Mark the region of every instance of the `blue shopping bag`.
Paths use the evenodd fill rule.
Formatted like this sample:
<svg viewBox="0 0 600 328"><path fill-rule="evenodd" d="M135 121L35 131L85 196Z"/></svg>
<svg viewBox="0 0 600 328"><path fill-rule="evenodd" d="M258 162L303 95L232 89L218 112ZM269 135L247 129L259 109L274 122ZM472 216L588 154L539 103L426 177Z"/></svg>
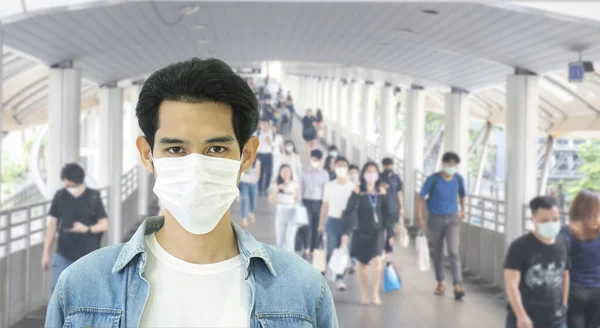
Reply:
<svg viewBox="0 0 600 328"><path fill-rule="evenodd" d="M398 290L402 288L401 280L396 267L393 263L389 262L386 266L384 273L384 292L386 293Z"/></svg>

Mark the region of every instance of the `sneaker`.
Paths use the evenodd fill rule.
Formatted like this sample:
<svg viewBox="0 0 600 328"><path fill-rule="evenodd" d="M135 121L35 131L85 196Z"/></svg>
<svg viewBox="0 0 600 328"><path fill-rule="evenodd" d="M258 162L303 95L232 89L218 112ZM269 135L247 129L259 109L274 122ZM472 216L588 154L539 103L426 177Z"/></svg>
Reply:
<svg viewBox="0 0 600 328"><path fill-rule="evenodd" d="M337 289L340 291L345 291L347 288L344 282L343 281L339 281L337 285Z"/></svg>

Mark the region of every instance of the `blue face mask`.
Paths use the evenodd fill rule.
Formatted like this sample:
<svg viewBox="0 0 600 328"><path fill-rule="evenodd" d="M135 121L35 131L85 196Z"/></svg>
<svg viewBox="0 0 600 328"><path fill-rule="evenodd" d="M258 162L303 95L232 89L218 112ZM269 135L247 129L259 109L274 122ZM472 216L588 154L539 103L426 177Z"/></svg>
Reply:
<svg viewBox="0 0 600 328"><path fill-rule="evenodd" d="M560 222L548 222L544 223L539 223L537 226L537 232L544 238L550 240L552 240L556 238L560 231Z"/></svg>
<svg viewBox="0 0 600 328"><path fill-rule="evenodd" d="M457 171L456 167L446 167L445 166L444 171L447 175L453 176L456 172Z"/></svg>

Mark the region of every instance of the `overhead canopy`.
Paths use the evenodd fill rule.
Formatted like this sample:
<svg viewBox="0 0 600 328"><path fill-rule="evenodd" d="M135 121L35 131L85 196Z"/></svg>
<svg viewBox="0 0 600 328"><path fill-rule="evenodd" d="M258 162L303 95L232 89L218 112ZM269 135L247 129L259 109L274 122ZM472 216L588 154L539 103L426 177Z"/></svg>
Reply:
<svg viewBox="0 0 600 328"><path fill-rule="evenodd" d="M595 77L574 89L564 79L566 63L576 60L581 49L586 60L600 60L600 22L590 19L581 19L523 6L473 3L333 2L326 3L274 1L270 2L166 1L137 1L115 0L86 1L4 0L0 6L0 19L3 23L5 44L17 53L21 52L40 60L41 66L11 53L5 61L12 56L20 58L5 68L5 76L15 69L23 79L12 78L24 91L11 91L29 100L23 104L11 96L10 78L4 85L4 102L9 114L5 122L22 123L39 115L34 107L43 108L47 84L45 67L68 61L82 69L84 94L93 95L96 85L140 77L168 64L193 57L217 57L231 63L247 63L275 60L293 64L291 71L320 73L352 67L358 77L404 85L418 84L428 89L433 102L442 100L440 92L456 87L470 91L473 116L502 124L505 98L503 85L507 77L517 67L541 74L562 70L542 77L540 130L554 133L565 133L579 128L592 129L600 128L596 110L600 105L595 97L600 91ZM36 94L33 102L27 94Z"/></svg>

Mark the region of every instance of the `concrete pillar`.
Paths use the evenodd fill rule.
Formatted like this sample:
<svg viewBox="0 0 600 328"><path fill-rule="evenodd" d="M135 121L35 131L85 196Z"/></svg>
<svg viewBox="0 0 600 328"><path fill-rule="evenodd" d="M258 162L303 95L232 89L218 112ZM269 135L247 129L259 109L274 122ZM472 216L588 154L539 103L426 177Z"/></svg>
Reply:
<svg viewBox="0 0 600 328"><path fill-rule="evenodd" d="M337 124L336 131L336 139L334 144L339 147L341 147L341 140L344 133L345 126L344 121L344 113L346 109L346 105L347 99L345 95L346 90L344 81L340 80L337 86L336 119Z"/></svg>
<svg viewBox="0 0 600 328"><path fill-rule="evenodd" d="M461 163L458 168L458 172L466 179L468 174L469 152L469 113L467 103L468 93L454 88L451 93L445 95L444 132L445 152L454 152L458 154L461 160Z"/></svg>
<svg viewBox="0 0 600 328"><path fill-rule="evenodd" d="M47 159L48 175L47 179L48 195L54 196L55 191L62 187L62 182L60 178L61 169L65 164L74 162L79 163L80 159L80 122L81 100L81 70L72 68L53 68L49 70L48 109L48 148L50 156Z"/></svg>
<svg viewBox="0 0 600 328"><path fill-rule="evenodd" d="M407 108L405 122L404 165L404 193L405 215L411 225L414 224L415 216L414 210L415 208L416 176L416 171L423 171L424 161L425 121L424 92L421 87L413 87L407 91Z"/></svg>
<svg viewBox="0 0 600 328"><path fill-rule="evenodd" d="M350 161L352 161L353 156L354 128L357 120L358 104L358 97L359 89L361 82L357 81L353 81L347 85L347 109L345 117L346 117L346 140L347 140L345 152L345 157Z"/></svg>
<svg viewBox="0 0 600 328"><path fill-rule="evenodd" d="M333 120L332 121L331 98L331 86L333 82L331 78L325 80L323 87L323 107L324 123L326 127L326 132L324 136L326 143L329 144L331 143L331 132Z"/></svg>
<svg viewBox="0 0 600 328"><path fill-rule="evenodd" d="M2 127L3 121L2 122L3 110L3 92L2 87L0 87L0 127ZM4 81L3 76L3 51L0 51L0 86L2 86ZM3 49L4 41L4 31L2 27L0 27L0 49ZM3 136L2 129L0 129L0 154L2 153L2 146ZM0 172L2 172L2 161L0 156ZM0 192L2 187L1 178L0 180ZM8 326L8 322L6 325Z"/></svg>
<svg viewBox="0 0 600 328"><path fill-rule="evenodd" d="M336 144L337 140L336 139L338 127L338 113L337 108L339 88L338 84L341 82L337 79L332 79L330 83L329 94L329 107L330 105L329 115L331 119L329 126L329 131L330 135L329 144Z"/></svg>
<svg viewBox="0 0 600 328"><path fill-rule="evenodd" d="M538 76L532 75L511 75L507 77L506 97L506 155L505 188L505 197L506 201L505 210L505 244L507 248L513 240L523 234L523 211L524 205L536 195L537 175L537 156L536 151L538 144L538 119L539 103Z"/></svg>
<svg viewBox="0 0 600 328"><path fill-rule="evenodd" d="M380 103L381 121L380 128L381 126L380 141L380 148L384 157L390 154L395 155L394 150L395 142L394 138L395 134L394 132L396 121L396 113L395 108L396 104L395 100L394 89L391 85L387 84L380 88Z"/></svg>
<svg viewBox="0 0 600 328"><path fill-rule="evenodd" d="M138 151L136 146L135 153L137 157L138 203L138 216L143 217L157 214L148 212L149 204L149 196L151 191L151 187L149 184L149 176L150 174L143 165ZM143 82L139 82L132 87L130 96L132 104L134 105L134 115L135 113L135 107L137 103ZM132 130L131 128L132 133L129 137L135 140L140 136L144 135L139 126L137 118L134 116Z"/></svg>
<svg viewBox="0 0 600 328"><path fill-rule="evenodd" d="M363 117L361 127L361 136L363 141L363 145L361 150L360 159L361 164L367 163L369 148L372 147L371 144L375 138L375 87L369 84L365 84L360 86L362 88L363 98L362 96L363 109Z"/></svg>
<svg viewBox="0 0 600 328"><path fill-rule="evenodd" d="M103 87L99 89L100 117L100 134L105 137L100 138L100 159L103 164L100 168L99 182L101 186L110 186L108 203L109 211L109 219L111 223L109 226L109 244L114 244L119 243L122 237L121 196L122 186L123 164L122 148L123 144L123 90L114 86L108 87Z"/></svg>

